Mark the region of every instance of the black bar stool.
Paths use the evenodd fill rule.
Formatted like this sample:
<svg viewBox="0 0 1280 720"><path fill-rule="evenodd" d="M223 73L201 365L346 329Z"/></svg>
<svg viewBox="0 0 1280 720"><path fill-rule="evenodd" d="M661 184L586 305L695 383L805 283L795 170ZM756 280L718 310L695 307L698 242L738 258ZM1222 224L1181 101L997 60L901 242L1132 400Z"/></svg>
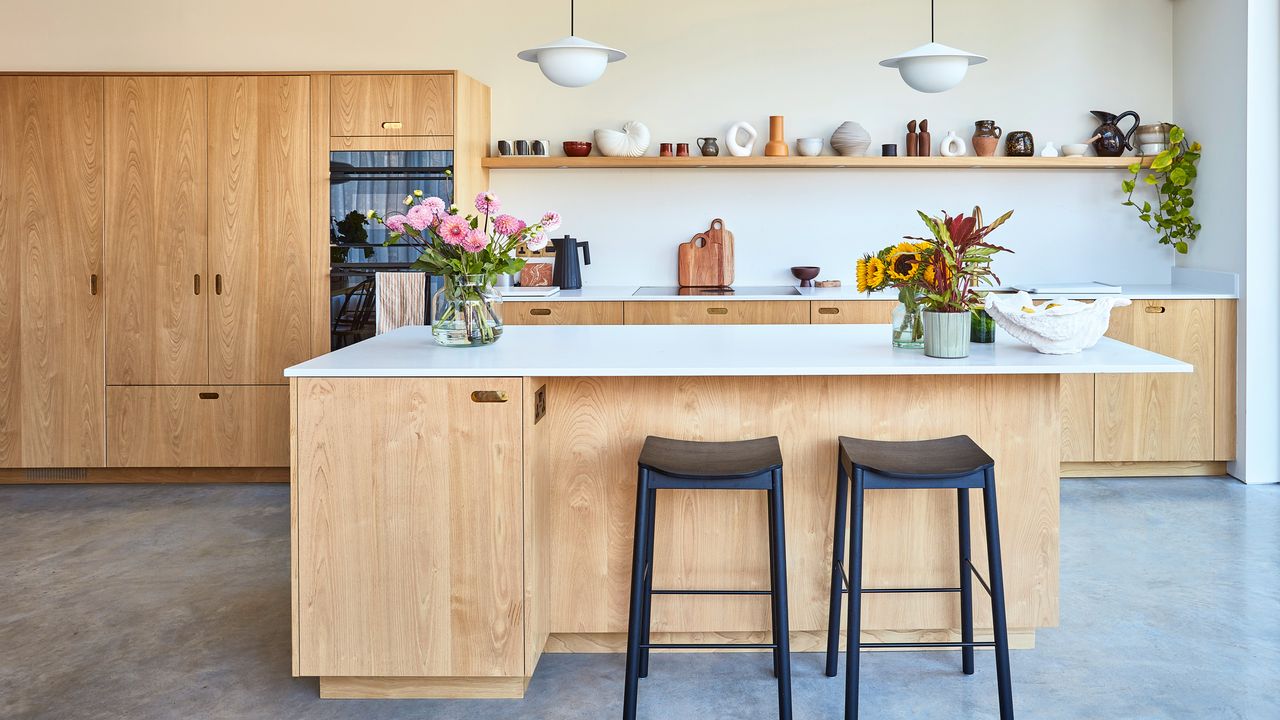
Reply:
<svg viewBox="0 0 1280 720"><path fill-rule="evenodd" d="M647 677L650 650L654 648L684 649L707 648L772 648L774 672L778 682L779 718L789 720L792 715L781 453L777 437L731 442L694 442L647 436L639 463L624 701L624 720L635 720L639 678ZM677 590L652 588L656 494L658 489L713 490L765 490L768 494L770 557L770 590ZM650 643L651 603L653 595L770 595L773 643Z"/></svg>
<svg viewBox="0 0 1280 720"><path fill-rule="evenodd" d="M856 720L859 702L859 657L861 648L961 648L963 673L973 675L973 647L995 647L1000 716L1001 720L1014 718L1009 662L1007 625L999 539L993 460L966 435L925 441L891 442L840 437L826 675L833 678L837 673L841 594L849 594L847 642L845 719ZM959 587L931 588L862 588L864 491L872 489L947 489L956 488L959 529ZM918 592L954 592L960 595L962 641L958 642L912 642L860 643L861 596L865 593L914 593ZM990 585L980 576L971 561L969 489L982 489L983 495ZM991 598L995 642L973 642L972 576L976 576ZM851 523L850 572L845 575L844 551L846 522ZM853 487L852 520L845 519L850 479Z"/></svg>

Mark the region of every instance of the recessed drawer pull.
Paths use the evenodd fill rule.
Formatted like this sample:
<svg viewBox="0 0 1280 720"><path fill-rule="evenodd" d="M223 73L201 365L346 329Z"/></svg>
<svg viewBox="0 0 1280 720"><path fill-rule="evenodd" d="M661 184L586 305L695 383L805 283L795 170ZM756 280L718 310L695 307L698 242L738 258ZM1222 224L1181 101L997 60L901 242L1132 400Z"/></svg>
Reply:
<svg viewBox="0 0 1280 720"><path fill-rule="evenodd" d="M840 313L840 309L837 307L818 307L818 314L829 315L836 315Z"/></svg>
<svg viewBox="0 0 1280 720"><path fill-rule="evenodd" d="M198 296L200 293L201 287L200 278L200 274L194 274L194 294Z"/></svg>
<svg viewBox="0 0 1280 720"><path fill-rule="evenodd" d="M92 274L90 283L91 295L97 296L98 292L98 274Z"/></svg>
<svg viewBox="0 0 1280 720"><path fill-rule="evenodd" d="M727 307L707 307L707 313L713 315L727 315L729 311Z"/></svg>
<svg viewBox="0 0 1280 720"><path fill-rule="evenodd" d="M387 121L380 124L383 129L393 130L392 129L398 130L402 128L402 123L399 121Z"/></svg>
<svg viewBox="0 0 1280 720"><path fill-rule="evenodd" d="M507 392L503 391L473 391L471 394L472 401L478 403L503 403L507 402L509 398Z"/></svg>
<svg viewBox="0 0 1280 720"><path fill-rule="evenodd" d="M529 312L530 315L535 316L549 316L553 313L550 308L532 308Z"/></svg>
<svg viewBox="0 0 1280 720"><path fill-rule="evenodd" d="M1166 308L1163 306L1145 306L1145 312L1153 314L1162 314L1166 312Z"/></svg>
<svg viewBox="0 0 1280 720"><path fill-rule="evenodd" d="M199 392L199 399L214 400L219 398L219 393L215 392Z"/></svg>
<svg viewBox="0 0 1280 720"><path fill-rule="evenodd" d="M215 275L215 295L222 295L223 291L223 285L222 276L220 273Z"/></svg>

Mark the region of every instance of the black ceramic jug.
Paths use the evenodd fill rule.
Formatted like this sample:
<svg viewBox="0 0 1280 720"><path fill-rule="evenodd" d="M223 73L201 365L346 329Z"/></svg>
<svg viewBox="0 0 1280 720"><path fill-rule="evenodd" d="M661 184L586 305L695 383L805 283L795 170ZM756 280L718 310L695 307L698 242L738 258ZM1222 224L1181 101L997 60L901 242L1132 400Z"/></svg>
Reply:
<svg viewBox="0 0 1280 720"><path fill-rule="evenodd" d="M1090 111L1102 123L1095 131L1096 138L1092 144L1097 155L1101 157L1117 157L1123 154L1126 149L1133 149L1130 140L1140 122L1138 114L1132 110L1117 115L1104 111ZM1122 132L1117 123L1126 117L1132 117L1133 123L1127 132Z"/></svg>
<svg viewBox="0 0 1280 720"><path fill-rule="evenodd" d="M582 249L583 259L583 264L590 265L589 242L581 242L567 235L561 238L551 240L555 253L555 257L553 269L553 284L561 289L580 289L582 285L581 278L581 267L578 256L578 249Z"/></svg>

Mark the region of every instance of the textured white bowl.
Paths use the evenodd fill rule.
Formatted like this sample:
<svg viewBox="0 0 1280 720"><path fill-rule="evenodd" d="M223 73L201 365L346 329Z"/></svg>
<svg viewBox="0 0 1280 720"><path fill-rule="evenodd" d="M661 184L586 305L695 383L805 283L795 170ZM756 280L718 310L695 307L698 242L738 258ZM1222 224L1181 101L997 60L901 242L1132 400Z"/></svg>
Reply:
<svg viewBox="0 0 1280 720"><path fill-rule="evenodd" d="M837 128L831 137L830 142L833 149L841 156L863 156L871 143L871 136L867 130L857 122L846 121Z"/></svg>
<svg viewBox="0 0 1280 720"><path fill-rule="evenodd" d="M1072 157L1077 157L1084 156L1089 146L1083 143L1075 143L1062 145L1060 149L1065 156Z"/></svg>
<svg viewBox="0 0 1280 720"><path fill-rule="evenodd" d="M986 300L986 310L998 325L1016 339L1032 346L1042 354L1073 354L1096 345L1108 328L1111 308L1130 305L1130 299L1119 297L1102 297L1090 304L1066 299L1056 299L1035 307L1029 294L1021 292L1016 294L988 294ZM1036 307L1035 312L1026 312L1024 308ZM1057 307L1045 308L1054 303Z"/></svg>

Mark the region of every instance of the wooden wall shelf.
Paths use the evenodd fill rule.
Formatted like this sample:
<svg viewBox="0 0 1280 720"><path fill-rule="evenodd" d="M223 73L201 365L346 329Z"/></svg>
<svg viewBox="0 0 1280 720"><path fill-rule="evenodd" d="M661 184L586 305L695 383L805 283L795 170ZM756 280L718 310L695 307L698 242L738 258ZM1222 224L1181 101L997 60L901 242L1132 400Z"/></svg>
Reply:
<svg viewBox="0 0 1280 720"><path fill-rule="evenodd" d="M1095 157L1052 158L1032 157L853 157L831 156L807 157L726 157L662 157L650 156L631 158L594 156L584 157L564 157L502 156L484 158L483 167L490 169L676 169L702 168L805 169L828 168L877 169L1035 169L1058 170L1122 169L1139 160L1148 167L1152 159L1129 156L1115 158Z"/></svg>

